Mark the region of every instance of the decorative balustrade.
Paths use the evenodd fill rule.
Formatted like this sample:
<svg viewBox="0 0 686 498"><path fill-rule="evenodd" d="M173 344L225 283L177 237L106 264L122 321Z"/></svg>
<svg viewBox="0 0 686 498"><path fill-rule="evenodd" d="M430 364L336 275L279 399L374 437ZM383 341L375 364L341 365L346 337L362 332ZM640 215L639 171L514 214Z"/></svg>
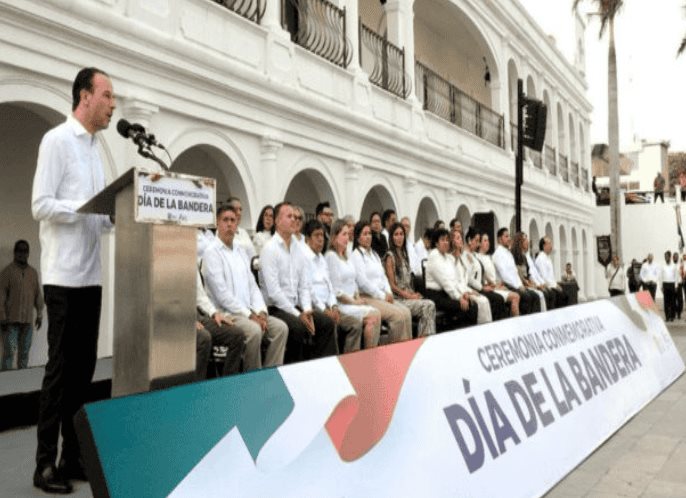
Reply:
<svg viewBox="0 0 686 498"><path fill-rule="evenodd" d="M556 175L556 152L554 148L546 144L545 143L543 152L544 156L544 163L547 170L551 175Z"/></svg>
<svg viewBox="0 0 686 498"><path fill-rule="evenodd" d="M386 35L382 36L363 24L360 19L359 26L359 47L360 65L369 75L370 82L402 98L406 98L411 90L411 82L406 78L405 69L405 51L388 41Z"/></svg>
<svg viewBox="0 0 686 498"><path fill-rule="evenodd" d="M462 128L499 147L504 148L504 121L503 116L490 109L467 95L454 85L440 76L428 67L417 61L415 68L415 83L417 90L417 97L422 103L424 109Z"/></svg>
<svg viewBox="0 0 686 498"><path fill-rule="evenodd" d="M213 0L217 3L245 18L258 24L259 24L264 14L266 6L266 0Z"/></svg>
<svg viewBox="0 0 686 498"><path fill-rule="evenodd" d="M566 156L560 153L558 155L558 164L561 177L564 181L569 182L568 160Z"/></svg>
<svg viewBox="0 0 686 498"><path fill-rule="evenodd" d="M581 168L581 183L582 187L586 192L590 192L588 173L588 169L586 168Z"/></svg>
<svg viewBox="0 0 686 498"><path fill-rule="evenodd" d="M290 34L293 42L321 57L341 67L347 67L352 57L351 46L345 35L346 30L345 9L338 7L327 0L282 0L282 25Z"/></svg>
<svg viewBox="0 0 686 498"><path fill-rule="evenodd" d="M580 187L579 176L579 166L578 162L571 162L570 165L570 183L573 183L576 187Z"/></svg>

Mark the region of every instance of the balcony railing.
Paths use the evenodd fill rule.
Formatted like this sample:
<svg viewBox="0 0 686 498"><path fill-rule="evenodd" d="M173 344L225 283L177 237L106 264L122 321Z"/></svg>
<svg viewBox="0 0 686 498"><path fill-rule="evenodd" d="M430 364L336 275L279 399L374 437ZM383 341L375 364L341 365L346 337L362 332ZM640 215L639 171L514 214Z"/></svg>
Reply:
<svg viewBox="0 0 686 498"><path fill-rule="evenodd" d="M462 128L499 147L504 148L504 117L468 96L453 84L441 77L428 67L417 61L415 68L415 81L418 99L422 102L424 109Z"/></svg>
<svg viewBox="0 0 686 498"><path fill-rule="evenodd" d="M282 25L290 34L293 42L323 58L341 67L347 67L352 57L351 47L345 36L346 29L345 10L340 8L326 0L282 0Z"/></svg>
<svg viewBox="0 0 686 498"><path fill-rule="evenodd" d="M561 176L564 181L569 182L568 160L566 156L560 153L558 156L558 164Z"/></svg>
<svg viewBox="0 0 686 498"><path fill-rule="evenodd" d="M547 170L551 175L556 175L556 160L555 162L556 154L555 149L545 143L543 152L544 156L544 163Z"/></svg>
<svg viewBox="0 0 686 498"><path fill-rule="evenodd" d="M579 166L578 162L571 162L570 165L570 182L574 184L576 187L580 187L579 176Z"/></svg>
<svg viewBox="0 0 686 498"><path fill-rule="evenodd" d="M588 169L586 168L581 168L581 185L583 189L587 192L591 191L590 190L589 186Z"/></svg>
<svg viewBox="0 0 686 498"><path fill-rule="evenodd" d="M213 0L217 3L236 13L245 18L258 24L259 24L264 14L266 6L266 0Z"/></svg>
<svg viewBox="0 0 686 498"><path fill-rule="evenodd" d="M405 52L387 40L387 36L381 36L359 21L359 36L360 42L359 47L360 65L369 75L370 82L402 98L407 98L412 87L405 74Z"/></svg>

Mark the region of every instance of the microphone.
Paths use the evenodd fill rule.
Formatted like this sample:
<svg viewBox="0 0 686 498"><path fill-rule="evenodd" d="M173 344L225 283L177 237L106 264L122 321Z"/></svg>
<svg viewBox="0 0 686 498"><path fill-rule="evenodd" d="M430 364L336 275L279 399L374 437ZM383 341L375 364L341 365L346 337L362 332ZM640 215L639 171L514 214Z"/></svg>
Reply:
<svg viewBox="0 0 686 498"><path fill-rule="evenodd" d="M145 129L142 125L134 123L134 124L129 123L126 119L120 119L117 124L117 130L120 135L125 138L130 138L140 147L144 147L147 142L148 144L147 136Z"/></svg>

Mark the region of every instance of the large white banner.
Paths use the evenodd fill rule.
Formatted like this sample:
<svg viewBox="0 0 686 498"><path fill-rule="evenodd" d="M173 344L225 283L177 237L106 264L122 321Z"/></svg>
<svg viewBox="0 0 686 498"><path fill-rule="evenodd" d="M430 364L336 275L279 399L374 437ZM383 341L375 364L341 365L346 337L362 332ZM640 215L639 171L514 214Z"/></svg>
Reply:
<svg viewBox="0 0 686 498"><path fill-rule="evenodd" d="M542 495L682 373L685 366L661 318L654 312L647 292L499 322L363 352L292 365L101 404L87 410L111 496L126 496L130 482L115 490L112 484L131 475L129 467L141 471L151 492L144 495L280 497L416 497L529 497ZM212 421L235 417L206 442L202 455L176 467L176 458L187 457L200 436L183 438L184 443L169 440L199 425L210 431ZM223 414L218 418L205 414L209 396ZM151 470L146 470L145 446L154 442ZM146 427L157 432L154 441L142 435ZM157 486L153 470L165 468ZM108 403L118 402L118 411L108 412ZM160 427L176 425L173 431L159 433Z"/></svg>

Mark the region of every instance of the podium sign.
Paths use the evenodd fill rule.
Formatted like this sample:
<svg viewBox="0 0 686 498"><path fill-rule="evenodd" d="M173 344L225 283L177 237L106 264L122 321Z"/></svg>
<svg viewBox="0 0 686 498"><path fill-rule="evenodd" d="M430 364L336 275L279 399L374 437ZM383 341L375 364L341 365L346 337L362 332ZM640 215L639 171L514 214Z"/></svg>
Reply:
<svg viewBox="0 0 686 498"><path fill-rule="evenodd" d="M136 198L136 204L135 221L141 223L169 223L182 226L203 227L214 227L215 221L216 189L216 180L211 178L204 178L175 173L167 173L152 172L136 169L134 179Z"/></svg>

